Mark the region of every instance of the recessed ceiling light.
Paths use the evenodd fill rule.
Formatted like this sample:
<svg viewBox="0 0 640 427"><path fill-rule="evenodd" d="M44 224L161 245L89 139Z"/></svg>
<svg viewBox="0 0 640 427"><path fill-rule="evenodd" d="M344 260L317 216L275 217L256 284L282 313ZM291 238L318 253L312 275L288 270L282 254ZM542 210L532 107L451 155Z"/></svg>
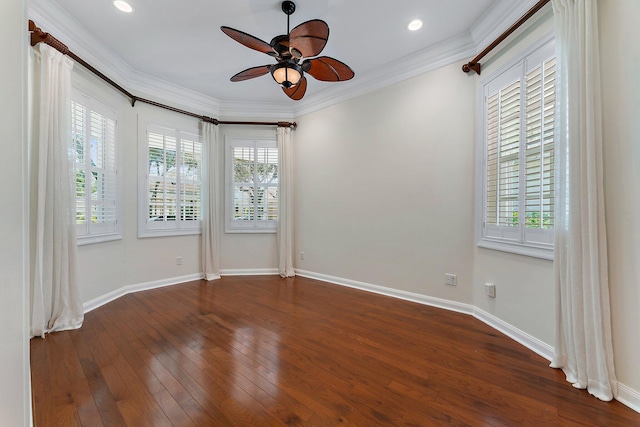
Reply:
<svg viewBox="0 0 640 427"><path fill-rule="evenodd" d="M126 13L130 13L134 10L133 9L131 5L125 1L121 0L117 0L112 3L116 6L114 7L118 8L121 11Z"/></svg>
<svg viewBox="0 0 640 427"><path fill-rule="evenodd" d="M415 19L408 24L407 28L412 31L415 31L421 28L423 24L422 20L418 19Z"/></svg>

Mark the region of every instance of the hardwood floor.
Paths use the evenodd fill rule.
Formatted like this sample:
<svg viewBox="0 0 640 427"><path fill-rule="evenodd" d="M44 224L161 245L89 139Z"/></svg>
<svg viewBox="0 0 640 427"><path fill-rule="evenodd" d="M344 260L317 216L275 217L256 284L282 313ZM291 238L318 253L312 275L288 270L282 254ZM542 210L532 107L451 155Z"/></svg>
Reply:
<svg viewBox="0 0 640 427"><path fill-rule="evenodd" d="M32 383L36 426L266 426L289 425L320 426L350 425L355 426L518 426L640 426L640 415L618 402L602 402L566 382L562 373L548 367L548 362L517 343L470 316L303 278L283 279L276 276L226 277L209 284L199 281L127 295L87 314L81 330L56 333L31 341Z"/></svg>

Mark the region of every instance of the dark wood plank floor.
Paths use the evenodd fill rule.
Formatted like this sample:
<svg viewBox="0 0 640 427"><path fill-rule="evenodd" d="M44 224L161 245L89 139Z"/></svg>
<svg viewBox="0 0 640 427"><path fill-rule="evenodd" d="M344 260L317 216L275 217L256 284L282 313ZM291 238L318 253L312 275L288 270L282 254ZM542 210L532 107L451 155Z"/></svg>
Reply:
<svg viewBox="0 0 640 427"><path fill-rule="evenodd" d="M640 415L617 402L602 402L565 382L562 372L549 368L547 361L470 316L298 277L284 280L276 276L227 277L209 284L199 281L128 295L88 313L81 330L56 333L31 341L31 363L36 426L266 426L289 425L320 426L350 425L355 426L518 426L640 426Z"/></svg>

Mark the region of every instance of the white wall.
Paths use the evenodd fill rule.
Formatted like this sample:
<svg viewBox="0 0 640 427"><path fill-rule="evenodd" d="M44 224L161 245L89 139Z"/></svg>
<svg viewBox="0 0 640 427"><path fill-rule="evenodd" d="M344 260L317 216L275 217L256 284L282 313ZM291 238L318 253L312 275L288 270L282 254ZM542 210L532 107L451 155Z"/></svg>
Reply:
<svg viewBox="0 0 640 427"><path fill-rule="evenodd" d="M295 187L295 228L296 268L308 271L465 303L471 303L473 230L472 224L473 196L475 96L475 79L461 72L461 64L455 64L299 118L294 147ZM444 273L457 273L458 285L454 287L444 285ZM300 260L300 251L305 252L305 260Z"/></svg>
<svg viewBox="0 0 640 427"><path fill-rule="evenodd" d="M29 354L27 317L28 275L26 271L27 228L26 189L27 182L26 155L27 142L26 123L27 18L24 1L2 1L0 5L0 38L3 44L3 58L0 62L0 141L4 160L0 173L0 181L4 183L0 188L0 199L2 203L2 220L0 226L0 322L3 326L2 337L0 341L0 426L27 426L31 423L30 406Z"/></svg>
<svg viewBox="0 0 640 427"><path fill-rule="evenodd" d="M636 405L640 411L640 232L637 219L640 208L640 99L640 48L637 31L640 24L640 2L636 0L599 0L600 50L604 120L603 125L606 217L608 238L609 272L612 312L613 338L616 373L620 382L638 393Z"/></svg>

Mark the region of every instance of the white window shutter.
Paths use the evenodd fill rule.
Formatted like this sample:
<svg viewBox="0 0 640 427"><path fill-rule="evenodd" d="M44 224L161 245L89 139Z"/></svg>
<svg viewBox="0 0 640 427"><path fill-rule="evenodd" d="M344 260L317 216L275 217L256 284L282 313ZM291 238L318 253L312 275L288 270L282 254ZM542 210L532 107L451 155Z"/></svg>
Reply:
<svg viewBox="0 0 640 427"><path fill-rule="evenodd" d="M152 124L146 124L145 175L144 214L144 221L140 223L143 228L139 235L143 237L167 235L192 234L199 233L202 214L202 143L199 133L164 127Z"/></svg>
<svg viewBox="0 0 640 427"><path fill-rule="evenodd" d="M77 235L80 243L90 243L119 238L117 201L118 195L116 127L115 113L87 95L75 92L71 104L71 121L72 137L75 145L76 211Z"/></svg>
<svg viewBox="0 0 640 427"><path fill-rule="evenodd" d="M553 39L542 43L500 69L484 81L481 88L483 97L483 172L482 215L479 227L479 246L545 257L552 255L554 218L554 140L555 102L555 64Z"/></svg>
<svg viewBox="0 0 640 427"><path fill-rule="evenodd" d="M228 192L227 197L228 203L226 225L226 230L230 232L275 232L278 216L278 152L276 141L268 139L260 140L235 139L226 143L227 157L227 184Z"/></svg>

